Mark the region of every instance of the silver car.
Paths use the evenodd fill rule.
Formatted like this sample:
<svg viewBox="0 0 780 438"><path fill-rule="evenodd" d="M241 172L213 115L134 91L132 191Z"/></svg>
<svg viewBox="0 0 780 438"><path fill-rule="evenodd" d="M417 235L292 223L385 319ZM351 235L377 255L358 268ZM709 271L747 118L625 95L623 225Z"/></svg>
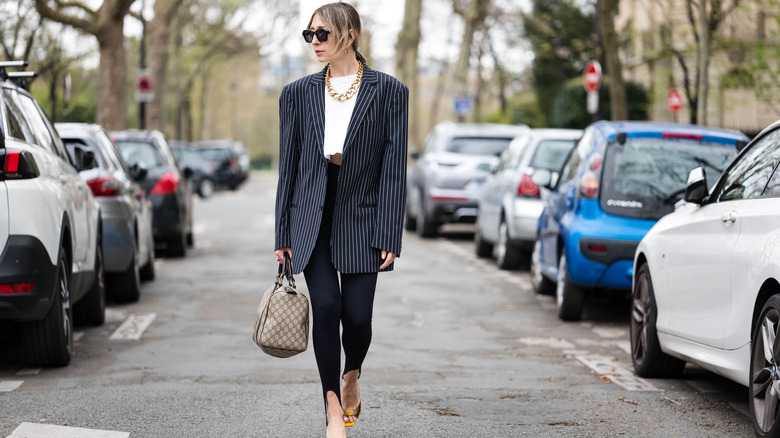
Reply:
<svg viewBox="0 0 780 438"><path fill-rule="evenodd" d="M140 280L152 280L155 276L155 268L154 243L152 231L152 205L147 195L134 179L144 179L147 170L138 168L129 169L123 160L116 145L100 125L71 123L56 123L56 128L71 155L77 147L93 153L95 158L95 167L81 171L80 176L88 184L100 206L103 231L102 245L108 294L117 302L127 302L136 301L140 296Z"/></svg>
<svg viewBox="0 0 780 438"><path fill-rule="evenodd" d="M475 235L475 246L476 254L481 257L489 257L495 254L500 269L514 269L520 266L524 253L530 253L536 238L537 223L543 208L539 187L530 179L535 169L546 169L554 173L559 172L576 142L582 135L582 130L556 129L533 129L516 138L502 155L497 168L485 181L482 186Z"/></svg>
<svg viewBox="0 0 780 438"><path fill-rule="evenodd" d="M422 153L412 150L411 156L414 161L407 175L407 202L405 228L410 231L415 230L422 237L436 237L440 225L448 223L475 223L481 186L485 178L498 162L500 156L514 138L530 129L526 126L491 124L458 124L446 122L437 125L427 137Z"/></svg>

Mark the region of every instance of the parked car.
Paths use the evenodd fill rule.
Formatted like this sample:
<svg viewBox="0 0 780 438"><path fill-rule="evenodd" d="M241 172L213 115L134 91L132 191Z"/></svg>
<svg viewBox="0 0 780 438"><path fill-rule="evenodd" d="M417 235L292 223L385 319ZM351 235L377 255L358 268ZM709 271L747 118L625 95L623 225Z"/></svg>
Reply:
<svg viewBox="0 0 780 438"><path fill-rule="evenodd" d="M778 366L780 351L780 202L780 120L759 134L722 174L712 173L706 165L691 171L685 193L685 202L674 212L661 219L642 240L635 254L633 282L633 301L630 327L632 360L637 374L644 377L675 377L682 373L686 360L748 387L750 411L757 437L780 436L779 410L780 400Z"/></svg>
<svg viewBox="0 0 780 438"><path fill-rule="evenodd" d="M201 198L205 199L211 196L215 190L217 177L215 171L214 164L205 157L200 149L193 147L187 142L179 140L173 140L169 142L173 154L180 168L188 167L192 169L193 173L191 180L192 181L193 189Z"/></svg>
<svg viewBox="0 0 780 438"><path fill-rule="evenodd" d="M526 126L518 126L494 124L474 124L445 122L437 125L426 138L422 152L411 150L411 157L414 161L407 175L407 198L405 228L410 231L415 230L421 237L433 237L437 235L440 225L448 223L475 223L481 186L485 178L497 164L500 156L514 138L528 130Z"/></svg>
<svg viewBox="0 0 780 438"><path fill-rule="evenodd" d="M105 294L103 275L99 206L88 187L79 177L78 169L85 169L94 165L94 156L88 151L78 147L72 159L51 123L40 106L28 92L8 80L6 68L23 64L3 61L0 65L0 124L3 128L0 149L0 224L0 321L20 323L21 343L28 366L66 366L73 355L73 332L74 318L80 323L99 325L104 322Z"/></svg>
<svg viewBox="0 0 780 438"><path fill-rule="evenodd" d="M89 151L94 155L96 167L80 171L81 178L87 182L100 206L103 231L102 248L104 260L103 264L110 296L117 302L128 302L137 301L140 295L141 280L152 280L155 276L154 238L152 232L152 206L147 194L133 179L142 180L146 175L142 173L132 176L116 145L101 126L94 124L66 123L57 123L55 127L63 140L70 155L74 157L79 149Z"/></svg>
<svg viewBox="0 0 780 438"><path fill-rule="evenodd" d="M248 170L248 156L241 154L235 146L233 141L219 140L206 141L196 142L195 144L206 158L212 162L217 175L217 181L218 185L235 190L247 179L248 173L242 168L242 156L245 157Z"/></svg>
<svg viewBox="0 0 780 438"><path fill-rule="evenodd" d="M475 229L475 251L479 257L491 257L495 251L498 266L502 269L513 269L519 267L524 255L530 253L535 241L538 222L543 206L540 196L540 189L532 180L534 169L545 169L551 172L555 178L582 134L582 130L556 129L533 129L515 138L504 152L494 173L488 176L483 184L478 203L478 214Z"/></svg>
<svg viewBox="0 0 780 438"><path fill-rule="evenodd" d="M123 159L133 172L146 172L146 177L138 182L150 197L153 207L153 235L156 244L165 250L165 254L174 257L184 257L188 247L192 247L194 243L192 224L192 189L189 180L193 173L189 167L179 170L170 148L163 134L158 131L120 131L111 133L112 138L116 141Z"/></svg>
<svg viewBox="0 0 780 438"><path fill-rule="evenodd" d="M705 166L709 175L717 175L733 160L740 146L744 146L749 139L741 133L699 126L664 123L632 122L604 122L595 123L587 128L563 169L555 191L544 197L544 208L539 220L537 238L531 262L531 282L536 291L542 293L555 293L558 315L563 320L579 320L588 289L599 288L630 292L633 269L633 256L639 242L658 219L673 211L675 203L682 198L688 173L692 167ZM537 184L550 187L550 172L542 169L534 175Z"/></svg>

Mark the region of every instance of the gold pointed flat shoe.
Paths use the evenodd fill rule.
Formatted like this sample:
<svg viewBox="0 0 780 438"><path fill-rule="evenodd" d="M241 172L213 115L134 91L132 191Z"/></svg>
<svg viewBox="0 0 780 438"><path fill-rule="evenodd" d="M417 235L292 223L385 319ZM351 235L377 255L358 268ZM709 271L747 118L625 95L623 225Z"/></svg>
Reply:
<svg viewBox="0 0 780 438"><path fill-rule="evenodd" d="M360 414L361 410L361 406L362 402L360 402L355 410L348 409L344 409L344 416L347 417L355 417L355 421L347 422L345 422L345 427L349 427L354 425L356 422Z"/></svg>

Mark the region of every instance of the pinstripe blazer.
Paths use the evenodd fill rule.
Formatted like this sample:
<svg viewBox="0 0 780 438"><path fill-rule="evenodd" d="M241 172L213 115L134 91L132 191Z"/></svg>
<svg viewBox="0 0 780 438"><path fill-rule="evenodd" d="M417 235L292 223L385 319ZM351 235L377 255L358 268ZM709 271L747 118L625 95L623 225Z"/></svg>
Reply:
<svg viewBox="0 0 780 438"><path fill-rule="evenodd" d="M405 204L408 113L408 88L394 78L365 66L355 107L348 126L343 152L331 234L331 257L336 270L343 273L367 273L379 271L381 249L400 255ZM325 69L318 73L300 79L284 87L280 99L280 158L275 213L275 248L292 247L294 273L300 274L308 263L316 241L322 218L327 179L327 161L323 155L325 104ZM391 264L385 271L393 270Z"/></svg>

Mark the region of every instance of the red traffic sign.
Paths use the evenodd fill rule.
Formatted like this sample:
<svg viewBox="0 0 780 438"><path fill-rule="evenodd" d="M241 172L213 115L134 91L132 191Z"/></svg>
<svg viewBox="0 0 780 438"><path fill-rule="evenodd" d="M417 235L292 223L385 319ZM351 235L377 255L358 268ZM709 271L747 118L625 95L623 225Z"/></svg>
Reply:
<svg viewBox="0 0 780 438"><path fill-rule="evenodd" d="M137 82L137 91L141 93L148 93L152 91L152 83L150 77L146 76L140 76Z"/></svg>
<svg viewBox="0 0 780 438"><path fill-rule="evenodd" d="M667 95L666 100L667 105L670 110L674 113L679 112L683 105L683 100L681 94L675 89L671 89Z"/></svg>
<svg viewBox="0 0 780 438"><path fill-rule="evenodd" d="M589 61L586 65L583 74L583 81L585 89L589 92L597 92L600 87L602 75L602 71L599 62L595 61Z"/></svg>

